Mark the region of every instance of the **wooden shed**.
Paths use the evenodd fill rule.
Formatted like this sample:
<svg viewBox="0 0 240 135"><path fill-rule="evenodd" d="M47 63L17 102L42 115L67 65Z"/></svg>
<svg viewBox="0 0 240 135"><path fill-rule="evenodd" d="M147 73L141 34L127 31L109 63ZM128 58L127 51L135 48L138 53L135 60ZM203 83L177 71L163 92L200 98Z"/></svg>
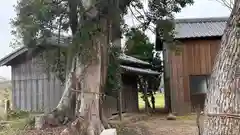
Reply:
<svg viewBox="0 0 240 135"><path fill-rule="evenodd" d="M176 51L170 50L167 44L164 44L157 36L157 45L163 53L165 69L165 83L168 91L167 94L170 94L171 100L171 105L168 105L171 107L172 111L180 115L188 113L192 111L192 105L197 102L203 105L204 103L205 92L206 92L208 85L208 78L211 74L215 58L219 48L221 39L227 22L228 17L223 17L221 18L206 18L184 19L176 19L175 22L175 39L181 42L176 46L180 49L180 53L176 53Z"/></svg>
<svg viewBox="0 0 240 135"><path fill-rule="evenodd" d="M55 108L58 103L63 93L63 86L59 80L53 73L47 74L44 71L43 65L39 64L41 60L39 57L40 50L44 51L44 49L38 49L44 46L40 46L33 49L29 49L24 46L5 57L0 60L0 66L11 66L12 72L12 103L13 109L18 109L27 111L40 112L48 112ZM122 108L123 112L134 112L138 111L138 94L136 80L136 74L148 74L157 75L161 73L148 69L144 69L140 67L150 68L151 66L149 63L124 54L122 54L119 59L121 60L123 72L123 81L122 104ZM104 103L105 109L106 107L107 117L118 112L117 107L117 98L115 97L107 96L106 100ZM132 83L125 83L130 82ZM128 81L125 80L128 79Z"/></svg>

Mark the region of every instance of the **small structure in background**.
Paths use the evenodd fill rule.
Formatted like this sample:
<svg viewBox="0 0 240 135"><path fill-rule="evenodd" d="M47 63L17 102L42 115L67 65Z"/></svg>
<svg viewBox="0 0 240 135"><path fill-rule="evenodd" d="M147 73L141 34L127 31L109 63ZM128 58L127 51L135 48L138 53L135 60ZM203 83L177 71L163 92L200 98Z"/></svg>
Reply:
<svg viewBox="0 0 240 135"><path fill-rule="evenodd" d="M64 44L60 44L59 46L47 45L38 45L35 49L30 49L23 47L19 49L5 57L0 60L0 66L11 66L12 70L12 101L13 109L17 109L26 111L39 112L43 112L47 113L56 107L63 93L63 87L59 79L52 73L47 74L44 70L44 68L41 62L40 54L46 50L44 49L57 49L61 46L64 47ZM121 62L122 75L122 79L123 83L121 96L122 112L138 112L138 99L137 80L137 76L141 74L150 76L155 75L160 75L160 73L156 71L151 70L151 65L149 63L124 54L121 54L119 58ZM107 117L111 117L113 113L114 114L118 114L119 112L116 95L108 95L104 101L103 106Z"/></svg>
<svg viewBox="0 0 240 135"><path fill-rule="evenodd" d="M206 87L206 78L211 74L215 58L216 55L219 49L221 38L223 34L226 24L228 17L223 17L219 18L204 18L182 19L175 19L175 41L179 41L176 44L176 49L171 50L165 42L157 36L156 43L156 47L159 51L163 53L164 65L164 83L165 85L164 92L166 99L166 106L175 113L179 115L189 114L194 110L192 105L197 102L203 104L205 97Z"/></svg>

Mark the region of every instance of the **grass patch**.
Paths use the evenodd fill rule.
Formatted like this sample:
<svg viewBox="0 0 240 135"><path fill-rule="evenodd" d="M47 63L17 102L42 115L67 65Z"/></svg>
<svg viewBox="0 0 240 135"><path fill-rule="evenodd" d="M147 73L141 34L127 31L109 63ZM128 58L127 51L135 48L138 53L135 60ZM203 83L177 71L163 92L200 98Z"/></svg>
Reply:
<svg viewBox="0 0 240 135"><path fill-rule="evenodd" d="M15 135L20 133L18 132L23 132L25 128L26 129L29 129L33 127L35 122L34 119L35 118L31 116L29 112L21 111L10 111L8 114L8 120L6 121L1 121L0 127L0 135Z"/></svg>
<svg viewBox="0 0 240 135"><path fill-rule="evenodd" d="M20 130L24 129L27 124L27 118L23 118L19 119L8 121L9 127L15 129L19 129Z"/></svg>
<svg viewBox="0 0 240 135"><path fill-rule="evenodd" d="M18 110L16 111L11 111L11 109L8 113L8 116L9 120L13 120L18 119L26 118L30 116L30 113L25 111Z"/></svg>
<svg viewBox="0 0 240 135"><path fill-rule="evenodd" d="M155 96L155 107L158 108L164 108L165 104L164 95L165 94L157 92L154 96ZM138 95L138 99L139 109L144 109L145 107L145 103L141 97L142 95L143 94L139 92ZM151 99L149 96L148 100L151 101Z"/></svg>
<svg viewBox="0 0 240 135"><path fill-rule="evenodd" d="M25 131L23 130L27 127L28 123L28 118L24 118L20 119L16 119L8 121L5 123L4 128L3 126L0 130L0 135L14 135L18 134L23 131Z"/></svg>

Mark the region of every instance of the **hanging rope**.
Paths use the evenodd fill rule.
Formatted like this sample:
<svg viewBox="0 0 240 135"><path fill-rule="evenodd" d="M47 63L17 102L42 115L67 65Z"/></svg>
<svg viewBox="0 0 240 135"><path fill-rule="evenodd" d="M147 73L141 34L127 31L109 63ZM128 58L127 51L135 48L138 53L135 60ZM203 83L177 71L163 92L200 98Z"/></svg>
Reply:
<svg viewBox="0 0 240 135"><path fill-rule="evenodd" d="M105 96L107 95L103 93L95 92L85 91L85 92L78 90L73 89L70 91L78 93L85 93L98 95L102 96L106 95Z"/></svg>
<svg viewBox="0 0 240 135"><path fill-rule="evenodd" d="M240 119L240 114L236 114L224 113L206 113L208 114L204 114L204 116L213 117L226 117L231 118Z"/></svg>

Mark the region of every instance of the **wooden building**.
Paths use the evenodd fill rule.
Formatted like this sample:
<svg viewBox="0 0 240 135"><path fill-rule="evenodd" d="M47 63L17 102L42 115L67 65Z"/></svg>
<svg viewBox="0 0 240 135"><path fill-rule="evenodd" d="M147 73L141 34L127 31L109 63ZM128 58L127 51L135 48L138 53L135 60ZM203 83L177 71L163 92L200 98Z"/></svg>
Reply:
<svg viewBox="0 0 240 135"><path fill-rule="evenodd" d="M173 50L169 49L168 45L163 43L157 38L157 45L161 50L157 51L163 51L165 62L165 82L167 89L164 91L171 91L165 93L170 95L171 99L171 105L167 105L171 107L172 111L180 115L185 114L191 112L193 104L198 103L204 104L204 98L208 85L208 78L211 74L215 58L219 48L221 39L226 25L227 17L221 18L207 18L185 19L179 19L175 20L175 40L179 41L177 47L180 51L177 52Z"/></svg>
<svg viewBox="0 0 240 135"><path fill-rule="evenodd" d="M47 74L44 71L43 65L39 64L41 60L39 57L40 50L44 50L45 49L38 49L43 47L42 45L34 49L30 49L23 47L19 49L5 57L0 60L0 66L11 66L12 72L12 103L13 109L18 109L27 111L40 112L48 112L55 108L58 103L63 93L63 86L58 79L53 73ZM122 54L120 58L122 64L121 66L123 70L123 78L122 107L123 112L131 112L138 111L138 94L136 80L136 75L139 74L155 75L159 75L159 73L149 69L144 69L139 67L150 68L151 65L147 62ZM117 107L117 97L107 96L104 105L108 116L118 112ZM124 79L128 79L133 79L130 81Z"/></svg>

